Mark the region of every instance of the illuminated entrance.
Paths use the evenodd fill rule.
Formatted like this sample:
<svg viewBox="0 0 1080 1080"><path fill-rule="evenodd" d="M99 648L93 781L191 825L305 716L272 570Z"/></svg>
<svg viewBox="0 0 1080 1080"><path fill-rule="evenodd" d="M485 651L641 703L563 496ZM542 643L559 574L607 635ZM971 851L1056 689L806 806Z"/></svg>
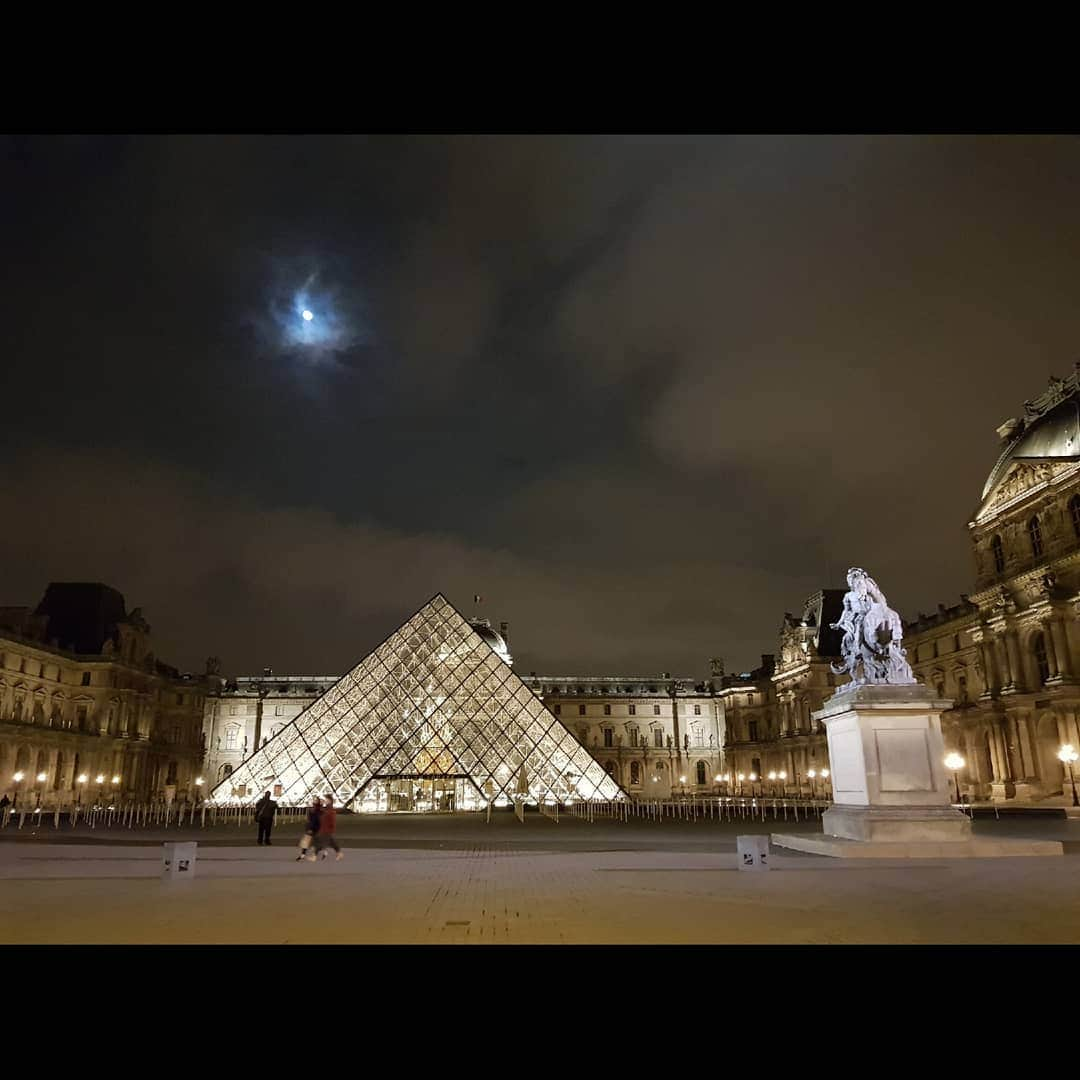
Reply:
<svg viewBox="0 0 1080 1080"><path fill-rule="evenodd" d="M450 813L461 810L480 810L486 805L486 800L467 776L414 776L374 777L356 801L353 808L369 812Z"/></svg>
<svg viewBox="0 0 1080 1080"><path fill-rule="evenodd" d="M360 812L449 812L485 809L489 802L504 806L519 796L527 803L582 800L622 801L628 797L580 743L513 672L504 649L501 653L443 597L438 594L329 690L242 763L210 792L209 801L219 804L250 804L264 791L280 784L282 805L300 806L331 793L339 805Z"/></svg>

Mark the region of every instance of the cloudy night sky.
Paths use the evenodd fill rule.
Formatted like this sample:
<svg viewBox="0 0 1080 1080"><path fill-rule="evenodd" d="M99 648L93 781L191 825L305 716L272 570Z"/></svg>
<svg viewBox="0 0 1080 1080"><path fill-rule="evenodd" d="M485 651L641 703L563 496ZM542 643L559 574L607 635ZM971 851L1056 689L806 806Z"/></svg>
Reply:
<svg viewBox="0 0 1080 1080"><path fill-rule="evenodd" d="M220 655L226 671L343 672L437 590L470 615L475 592L492 621L507 620L519 671L706 673L709 655L740 671L775 649L780 619L820 586L841 586L847 565L866 565L905 617L957 599L973 582L965 525L998 452L994 428L1080 358L1080 142L1066 137L5 137L0 144L0 213L4 232L2 353L4 526L0 534L0 604L36 605L49 580L106 581L146 613L161 658L200 671L206 655Z"/></svg>

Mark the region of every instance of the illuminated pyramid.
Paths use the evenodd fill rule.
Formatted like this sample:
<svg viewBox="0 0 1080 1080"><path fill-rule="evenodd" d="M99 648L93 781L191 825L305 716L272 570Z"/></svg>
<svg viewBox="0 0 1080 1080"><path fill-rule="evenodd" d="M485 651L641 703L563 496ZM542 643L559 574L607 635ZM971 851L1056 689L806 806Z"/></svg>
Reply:
<svg viewBox="0 0 1080 1080"><path fill-rule="evenodd" d="M503 805L518 794L521 777L526 776L529 802L578 799L623 800L626 794L458 611L440 593L280 732L249 757L209 794L211 803L249 803L269 789L285 805L303 805L320 795L333 794L337 803L359 811L480 809L490 800Z"/></svg>

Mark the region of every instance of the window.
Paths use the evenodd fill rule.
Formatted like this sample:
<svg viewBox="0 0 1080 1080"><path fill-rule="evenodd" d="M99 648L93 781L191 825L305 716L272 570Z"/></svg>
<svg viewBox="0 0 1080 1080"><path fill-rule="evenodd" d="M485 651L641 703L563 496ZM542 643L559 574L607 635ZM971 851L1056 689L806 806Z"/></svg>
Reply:
<svg viewBox="0 0 1080 1080"><path fill-rule="evenodd" d="M701 716L701 706L698 704L694 704L694 716Z"/></svg>
<svg viewBox="0 0 1080 1080"><path fill-rule="evenodd" d="M961 675L957 679L957 698L960 703L966 703L968 700L966 676Z"/></svg>
<svg viewBox="0 0 1080 1080"><path fill-rule="evenodd" d="M170 741L174 744L179 744L181 740L181 729L179 725L174 725L171 730L171 736Z"/></svg>
<svg viewBox="0 0 1080 1080"><path fill-rule="evenodd" d="M939 680L935 684L935 690L938 698L944 698L945 694L945 687L943 682Z"/></svg>
<svg viewBox="0 0 1080 1080"><path fill-rule="evenodd" d="M603 745L606 747L613 747L613 733L612 729L607 727L603 729Z"/></svg>
<svg viewBox="0 0 1080 1080"><path fill-rule="evenodd" d="M1045 683L1050 675L1045 636L1041 633L1037 633L1033 640L1033 651L1039 675L1039 679L1040 683Z"/></svg>
<svg viewBox="0 0 1080 1080"><path fill-rule="evenodd" d="M706 784L706 763L703 761L698 761L696 767L696 781L699 786Z"/></svg>
<svg viewBox="0 0 1080 1080"><path fill-rule="evenodd" d="M604 767L608 775L614 778L616 770L616 764L612 761L606 761Z"/></svg>
<svg viewBox="0 0 1080 1080"><path fill-rule="evenodd" d="M56 765L56 770L54 775L52 787L54 791L60 789L62 785L65 768L65 757L62 751L58 753Z"/></svg>
<svg viewBox="0 0 1080 1080"><path fill-rule="evenodd" d="M751 771L760 779L762 774L761 763L761 759L757 757L753 757L751 763Z"/></svg>
<svg viewBox="0 0 1080 1080"><path fill-rule="evenodd" d="M654 746L657 748L663 748L664 744L663 730L655 727L654 732Z"/></svg>
<svg viewBox="0 0 1080 1080"><path fill-rule="evenodd" d="M1069 501L1068 505L1075 536L1080 538L1080 495L1074 495Z"/></svg>
<svg viewBox="0 0 1080 1080"><path fill-rule="evenodd" d="M583 704L579 704L579 715L582 716L586 715L586 706Z"/></svg>
<svg viewBox="0 0 1080 1080"><path fill-rule="evenodd" d="M632 761L630 765L630 781L632 785L640 785L641 781L641 769L639 761Z"/></svg>
<svg viewBox="0 0 1080 1080"><path fill-rule="evenodd" d="M994 535L990 545L996 573L1000 573L1004 571L1005 567L1005 561L1002 542L999 535Z"/></svg>
<svg viewBox="0 0 1080 1080"><path fill-rule="evenodd" d="M219 776L222 781L232 774L234 767L230 764L223 764L219 771Z"/></svg>
<svg viewBox="0 0 1080 1080"><path fill-rule="evenodd" d="M1041 532L1041 526L1037 515L1031 518L1028 523L1028 530L1033 556L1038 557L1043 554L1043 546Z"/></svg>
<svg viewBox="0 0 1080 1080"><path fill-rule="evenodd" d="M653 714L658 717L661 713L660 706L658 704L653 706Z"/></svg>
<svg viewBox="0 0 1080 1080"><path fill-rule="evenodd" d="M754 702L752 694L748 694L746 703L748 707L753 706Z"/></svg>
<svg viewBox="0 0 1080 1080"><path fill-rule="evenodd" d="M759 736L759 722L756 720L750 720L748 723L748 737L750 741L757 741Z"/></svg>
<svg viewBox="0 0 1080 1080"><path fill-rule="evenodd" d="M229 716L236 716L238 711L237 705L231 704L229 707Z"/></svg>
<svg viewBox="0 0 1080 1080"><path fill-rule="evenodd" d="M176 761L170 761L168 764L166 779L165 783L168 785L175 785L177 782L177 773L178 767Z"/></svg>
<svg viewBox="0 0 1080 1080"><path fill-rule="evenodd" d="M86 730L88 714L88 707L85 705L79 705L76 709L76 726L79 731Z"/></svg>
<svg viewBox="0 0 1080 1080"><path fill-rule="evenodd" d="M91 674L88 670L82 673L81 686L91 686Z"/></svg>
<svg viewBox="0 0 1080 1080"><path fill-rule="evenodd" d="M239 733L239 727L235 725L230 725L226 730L226 749L233 750L237 748Z"/></svg>
<svg viewBox="0 0 1080 1080"><path fill-rule="evenodd" d="M636 727L629 728L630 743L631 747L637 747L639 744L639 733Z"/></svg>
<svg viewBox="0 0 1080 1080"><path fill-rule="evenodd" d="M603 708L605 716L611 716L611 704L604 704Z"/></svg>
<svg viewBox="0 0 1080 1080"><path fill-rule="evenodd" d="M629 708L629 716L636 716L636 704L630 704L628 708Z"/></svg>
<svg viewBox="0 0 1080 1080"><path fill-rule="evenodd" d="M560 715L561 711L561 704L555 703L552 710L555 716Z"/></svg>

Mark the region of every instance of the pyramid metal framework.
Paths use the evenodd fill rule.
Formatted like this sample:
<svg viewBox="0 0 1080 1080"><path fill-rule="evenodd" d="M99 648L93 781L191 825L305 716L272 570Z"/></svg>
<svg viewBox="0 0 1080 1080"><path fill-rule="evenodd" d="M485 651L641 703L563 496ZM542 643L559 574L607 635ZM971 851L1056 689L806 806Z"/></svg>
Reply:
<svg viewBox="0 0 1080 1080"><path fill-rule="evenodd" d="M269 789L286 805L308 804L314 797L333 793L336 803L361 811L393 808L382 796L404 787L448 790L456 783L457 798L449 806L458 809L505 803L529 790L526 801L626 800L626 793L442 595L438 594L387 639L210 792L209 801L220 804L248 803Z"/></svg>

